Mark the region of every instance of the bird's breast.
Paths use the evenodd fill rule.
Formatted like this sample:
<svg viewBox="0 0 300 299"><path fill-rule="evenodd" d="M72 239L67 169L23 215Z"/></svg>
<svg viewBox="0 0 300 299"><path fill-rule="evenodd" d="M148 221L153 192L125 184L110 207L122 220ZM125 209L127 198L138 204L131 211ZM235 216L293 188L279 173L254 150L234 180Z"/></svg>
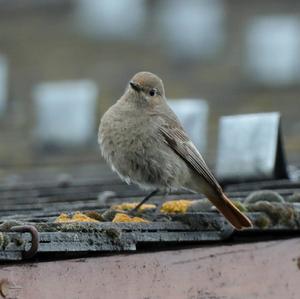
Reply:
<svg viewBox="0 0 300 299"><path fill-rule="evenodd" d="M153 123L154 120L146 117L137 115L133 116L128 120L128 114L125 119L119 114L108 118L104 115L100 125L99 134L99 141L102 153L105 159L109 162L112 167L124 180L138 183L145 186L162 186L166 188L180 185L177 181L181 176L185 176L186 170L185 162L179 158L165 142Z"/></svg>
<svg viewBox="0 0 300 299"><path fill-rule="evenodd" d="M139 115L127 113L114 113L114 111L108 111L103 117L100 124L98 138L101 150L104 157L107 161L115 165L115 168L118 168L118 164L122 163L124 160L131 161L129 160L136 161L146 156L155 140L155 134L152 130L148 119Z"/></svg>

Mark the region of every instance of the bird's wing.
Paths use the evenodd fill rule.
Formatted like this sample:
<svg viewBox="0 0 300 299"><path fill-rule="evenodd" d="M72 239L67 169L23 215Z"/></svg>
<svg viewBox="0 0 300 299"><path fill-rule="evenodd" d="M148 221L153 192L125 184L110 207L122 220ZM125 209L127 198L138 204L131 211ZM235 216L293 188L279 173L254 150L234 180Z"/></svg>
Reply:
<svg viewBox="0 0 300 299"><path fill-rule="evenodd" d="M164 118L165 122L161 123L158 129L163 136L166 143L189 165L197 172L213 187L221 191L221 188L217 181L209 169L201 155L195 146L189 138L179 123L175 120L170 119L166 122L166 118Z"/></svg>

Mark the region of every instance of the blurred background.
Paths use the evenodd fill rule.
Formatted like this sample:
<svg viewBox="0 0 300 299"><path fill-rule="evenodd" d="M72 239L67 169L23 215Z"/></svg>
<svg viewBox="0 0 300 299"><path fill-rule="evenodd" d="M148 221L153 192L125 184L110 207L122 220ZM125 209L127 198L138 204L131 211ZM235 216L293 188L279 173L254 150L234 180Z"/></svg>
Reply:
<svg viewBox="0 0 300 299"><path fill-rule="evenodd" d="M210 165L215 165L217 147L219 118L224 115L277 111L281 112L285 147L289 164L299 162L300 140L300 2L295 0L240 1L236 0L124 0L117 1L104 0L0 0L0 179L9 182L55 176L60 172L77 177L98 175L107 171L101 159L97 143L97 130L101 116L122 94L128 81L136 72L144 70L154 72L162 78L165 84L166 94L169 99L201 99L202 126L206 128L201 137L203 142L199 145Z"/></svg>

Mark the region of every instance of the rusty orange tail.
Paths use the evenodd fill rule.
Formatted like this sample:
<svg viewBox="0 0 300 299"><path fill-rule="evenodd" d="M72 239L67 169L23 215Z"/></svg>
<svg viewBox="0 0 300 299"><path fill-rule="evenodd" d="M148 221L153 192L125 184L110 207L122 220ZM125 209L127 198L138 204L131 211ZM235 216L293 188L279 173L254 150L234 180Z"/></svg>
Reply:
<svg viewBox="0 0 300 299"><path fill-rule="evenodd" d="M209 199L224 216L236 229L240 230L243 228L248 228L252 227L252 224L248 217L244 214L228 199L224 193L217 198L212 198L210 195Z"/></svg>

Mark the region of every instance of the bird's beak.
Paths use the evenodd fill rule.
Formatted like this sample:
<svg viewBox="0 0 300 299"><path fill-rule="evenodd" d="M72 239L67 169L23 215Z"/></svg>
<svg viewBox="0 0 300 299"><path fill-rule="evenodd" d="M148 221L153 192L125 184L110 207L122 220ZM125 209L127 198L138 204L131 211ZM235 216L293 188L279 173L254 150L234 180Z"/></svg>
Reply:
<svg viewBox="0 0 300 299"><path fill-rule="evenodd" d="M130 81L130 85L135 91L140 92L141 90L141 86L137 83Z"/></svg>

